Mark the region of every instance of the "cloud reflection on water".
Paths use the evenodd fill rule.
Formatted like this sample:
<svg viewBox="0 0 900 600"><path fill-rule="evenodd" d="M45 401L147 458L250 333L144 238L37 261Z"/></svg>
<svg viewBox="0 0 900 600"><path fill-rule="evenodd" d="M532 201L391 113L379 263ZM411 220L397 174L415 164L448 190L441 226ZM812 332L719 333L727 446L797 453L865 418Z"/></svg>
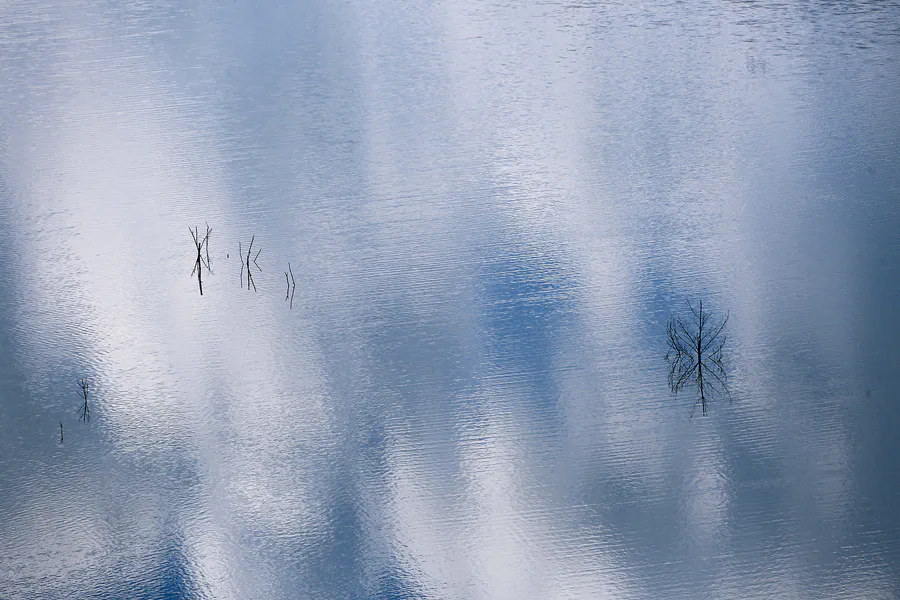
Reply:
<svg viewBox="0 0 900 600"><path fill-rule="evenodd" d="M14 84L0 98L7 139L2 164L10 202L18 286L4 295L3 318L13 322L17 372L29 383L28 401L53 418L75 406L73 380L86 375L98 380L95 420L52 452L30 437L13 446L17 483L0 494L12 517L1 529L0 568L22 592L114 595L136 590L176 588L193 597L699 597L770 597L811 595L823 570L833 566L848 578L826 590L831 597L890 589L882 556L852 556L846 568L816 557L854 538L854 488L852 425L840 403L860 359L854 348L854 239L837 219L819 215L815 186L777 161L807 147L799 166L817 170L817 153L841 153L801 124L816 122L798 96L826 92L791 70L808 56L768 56L766 78L746 73L744 51L729 42L745 9L735 7L676 21L674 5L654 15L636 7L537 5L364 6L352 4L291 7L139 10L126 2L114 11L43 9L48 22L22 25L33 2L4 8L2 19L20 24L5 40L25 51L0 62ZM733 314L738 400L693 423L665 390L663 335L666 313L686 295L707 294ZM199 299L187 270L191 248L186 228L207 220L212 227L213 274ZM234 245L252 234L266 246L258 296L239 289ZM278 276L287 260L299 266L296 310L284 310ZM830 251L816 236L840 240Z"/></svg>

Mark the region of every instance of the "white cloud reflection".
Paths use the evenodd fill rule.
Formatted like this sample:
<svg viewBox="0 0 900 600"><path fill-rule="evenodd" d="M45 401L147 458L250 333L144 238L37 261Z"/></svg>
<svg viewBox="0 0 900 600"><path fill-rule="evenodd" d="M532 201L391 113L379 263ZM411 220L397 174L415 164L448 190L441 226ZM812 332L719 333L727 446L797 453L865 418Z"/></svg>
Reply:
<svg viewBox="0 0 900 600"><path fill-rule="evenodd" d="M72 398L56 389L85 374L96 380L95 423L72 431L65 452L35 460L47 470L68 459L59 480L39 469L11 495L22 508L0 554L4 571L82 596L122 580L165 586L172 574L147 574L167 551L178 555L195 596L217 598L377 595L382 585L408 586L434 598L618 598L690 594L695 580L718 586L719 597L802 597L819 566L808 564L813 533L834 525L831 544L844 538L853 500L851 431L834 400L818 413L790 397L835 393L858 363L850 324L817 328L855 310L851 236L828 251L829 267L809 263L815 235L841 234L837 223L817 218L815 193L781 205L763 189L806 190L806 181L774 166L802 147L823 145L810 129L786 130L805 87L757 82L735 65L747 58L730 44L739 10L696 18L709 37L686 32L670 8L452 3L431 6L356 5L274 8L247 24L224 8L214 34L155 42L150 11L42 10L51 17L23 48L53 60L2 59L17 85L28 101L0 92L8 135L2 163L14 195L16 292L10 292L20 362L49 415L68 412ZM668 398L656 329L681 296L707 294L732 315L736 402L716 404L709 419L689 421L687 404ZM213 226L214 271L199 298L190 271L189 225ZM258 295L238 289L236 242L255 234L266 259ZM214 62L224 81L197 82L171 63L166 51ZM293 312L282 303L280 271L289 259L297 267L300 294ZM875 593L886 585L879 565L853 580ZM306 71L311 51L347 70ZM7 21L25 21L23 2L0 13ZM799 382L776 372L785 363L792 373L821 368ZM78 505L80 518L59 516L57 505ZM795 284L817 296L784 298ZM751 553L778 555L762 570ZM119 18L139 35L122 40ZM247 39L228 42L229 26ZM776 182L756 180L763 166Z"/></svg>

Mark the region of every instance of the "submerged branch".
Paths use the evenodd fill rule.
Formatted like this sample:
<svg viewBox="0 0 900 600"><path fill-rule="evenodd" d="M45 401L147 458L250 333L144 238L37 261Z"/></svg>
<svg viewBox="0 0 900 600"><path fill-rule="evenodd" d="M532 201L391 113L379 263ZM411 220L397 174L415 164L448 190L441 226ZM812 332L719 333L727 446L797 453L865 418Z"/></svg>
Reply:
<svg viewBox="0 0 900 600"><path fill-rule="evenodd" d="M197 253L191 275L197 274L199 290L201 296L203 295L202 280L202 271L204 266L210 274L211 272L211 261L209 255L209 239L212 231L207 222L205 236L200 239L198 226L193 229L189 228ZM206 256L203 256L204 248Z"/></svg>
<svg viewBox="0 0 900 600"><path fill-rule="evenodd" d="M255 239L255 234L251 239L246 256L244 254L242 250L242 245L239 241L239 251L238 255L241 261L241 285L243 288L244 282L244 275L246 272L247 287L248 291L252 288L255 292L256 288L251 267L251 259L252 249ZM257 253L252 259L253 265L255 265L258 271L262 271L257 262L261 249L258 249Z"/></svg>
<svg viewBox="0 0 900 600"><path fill-rule="evenodd" d="M285 274L287 287L285 301L290 301L290 309L292 309L293 298L296 285L292 271L290 263L288 263L289 269Z"/></svg>
<svg viewBox="0 0 900 600"><path fill-rule="evenodd" d="M83 378L78 382L81 388L82 403L79 412L79 419L85 422L90 421L89 392L89 381Z"/></svg>
<svg viewBox="0 0 900 600"><path fill-rule="evenodd" d="M731 396L726 382L727 376L723 360L723 350L728 337L722 334L728 321L728 313L720 322L710 327L714 315L709 311L704 311L702 300L696 308L689 300L687 304L692 318L687 322L676 316L670 317L667 323L667 343L669 350L665 357L668 367L668 381L672 394L676 395L687 386L696 386L698 397L691 412L692 417L697 404L700 404L703 416L707 414L707 394Z"/></svg>

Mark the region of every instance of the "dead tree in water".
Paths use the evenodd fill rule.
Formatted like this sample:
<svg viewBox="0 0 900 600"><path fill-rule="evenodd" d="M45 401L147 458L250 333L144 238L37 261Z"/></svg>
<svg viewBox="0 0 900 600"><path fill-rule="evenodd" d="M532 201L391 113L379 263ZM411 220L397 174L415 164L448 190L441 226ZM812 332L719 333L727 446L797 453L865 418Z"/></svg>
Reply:
<svg viewBox="0 0 900 600"><path fill-rule="evenodd" d="M88 402L89 396L89 383L87 379L82 379L78 382L81 388L81 395L83 400L82 405L79 411L79 419L85 422L90 421L90 411Z"/></svg>
<svg viewBox="0 0 900 600"><path fill-rule="evenodd" d="M241 244L239 241L239 257L242 261L241 272L241 285L243 288L244 274L246 271L247 285L248 292L252 285L253 291L256 291L256 287L253 280L251 266L250 267L252 247L255 238L255 234L251 239L251 241L245 258L243 254ZM257 263L257 259L262 249L259 249L251 261L261 273L261 269Z"/></svg>
<svg viewBox="0 0 900 600"><path fill-rule="evenodd" d="M290 300L290 310L292 307L295 286L296 286L293 274L291 268L290 263L288 263L289 267L289 271L285 273L287 287L285 301Z"/></svg>
<svg viewBox="0 0 900 600"><path fill-rule="evenodd" d="M723 349L727 339L723 332L728 320L728 314L719 322L713 322L711 313L705 312L701 301L697 310L688 302L692 317L686 322L679 317L671 317L667 324L667 341L669 349L665 357L669 367L668 378L671 391L675 395L686 386L696 386L699 397L691 412L691 417L697 404L701 405L702 416L707 414L707 398L716 395L730 395L726 382L727 378L723 363Z"/></svg>
<svg viewBox="0 0 900 600"><path fill-rule="evenodd" d="M61 421L59 422L60 432L60 443L61 445L64 441L64 438L63 425Z"/></svg>
<svg viewBox="0 0 900 600"><path fill-rule="evenodd" d="M199 236L199 227L192 229L189 228L197 251L197 255L191 275L197 273L200 295L203 295L202 286L202 268L205 266L210 273L211 271L208 249L209 238L211 233L211 228L207 225L206 235L201 239ZM204 247L206 252L206 256L204 260L203 253Z"/></svg>

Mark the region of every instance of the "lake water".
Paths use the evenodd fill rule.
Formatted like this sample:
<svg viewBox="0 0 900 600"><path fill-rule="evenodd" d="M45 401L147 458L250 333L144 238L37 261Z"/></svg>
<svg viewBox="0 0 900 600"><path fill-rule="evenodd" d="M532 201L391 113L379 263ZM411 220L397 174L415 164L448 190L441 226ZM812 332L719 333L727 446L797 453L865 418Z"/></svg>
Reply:
<svg viewBox="0 0 900 600"><path fill-rule="evenodd" d="M246 2L113 0L109 2L4 0L0 13L0 598L412 599L900 599L900 2L756 2L400 1ZM727 323L724 356L731 396L717 396L702 416L690 388L673 397L667 382L666 322L700 301ZM200 296L190 226L212 227ZM248 291L241 263L252 238L253 291ZM80 422L82 377L89 382L90 422ZM296 283L292 302L284 274L289 264Z"/></svg>

